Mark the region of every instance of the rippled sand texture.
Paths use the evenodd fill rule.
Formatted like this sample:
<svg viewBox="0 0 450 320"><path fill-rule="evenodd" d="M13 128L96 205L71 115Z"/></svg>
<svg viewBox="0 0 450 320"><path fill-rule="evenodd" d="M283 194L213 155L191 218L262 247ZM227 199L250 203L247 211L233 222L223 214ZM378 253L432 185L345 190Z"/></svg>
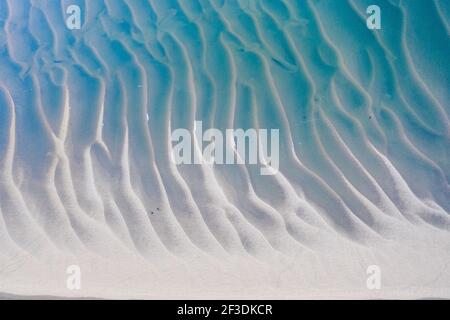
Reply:
<svg viewBox="0 0 450 320"><path fill-rule="evenodd" d="M205 297L296 297L356 297L373 298L450 297L450 130L450 43L449 39L450 1L413 0L409 1L231 0L72 0L0 0L0 291L18 294L112 297ZM274 176L261 176L258 165L175 166L170 160L170 133L177 128L193 128L196 119L206 128L280 128L280 172ZM83 11L82 29L71 31L65 27L65 8L78 3ZM382 31L367 30L365 8L375 1L382 9ZM82 290L72 292L66 288L66 266L74 264L82 267ZM382 273L380 291L366 288L367 266L378 265Z"/></svg>

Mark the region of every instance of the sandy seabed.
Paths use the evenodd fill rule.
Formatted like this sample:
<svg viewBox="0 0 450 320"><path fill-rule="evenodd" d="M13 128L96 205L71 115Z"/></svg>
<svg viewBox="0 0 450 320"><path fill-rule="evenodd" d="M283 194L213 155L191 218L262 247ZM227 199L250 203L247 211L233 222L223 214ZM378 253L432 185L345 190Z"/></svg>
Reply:
<svg viewBox="0 0 450 320"><path fill-rule="evenodd" d="M67 0L0 0L0 293L0 299L34 296L44 297L151 298L337 298L450 298L450 89L449 36L450 0L377 1L382 11L382 30L367 30L365 11L372 1L269 0L251 1L117 0L69 1L82 9L82 29L70 31L65 24ZM202 121L204 129L253 128L280 129L280 162L277 174L262 176L259 165L176 165L171 162L171 131L184 127L194 134L194 121ZM381 288L375 291L367 289L367 267L377 265L381 272ZM69 290L66 285L69 265L80 266L81 290Z"/></svg>

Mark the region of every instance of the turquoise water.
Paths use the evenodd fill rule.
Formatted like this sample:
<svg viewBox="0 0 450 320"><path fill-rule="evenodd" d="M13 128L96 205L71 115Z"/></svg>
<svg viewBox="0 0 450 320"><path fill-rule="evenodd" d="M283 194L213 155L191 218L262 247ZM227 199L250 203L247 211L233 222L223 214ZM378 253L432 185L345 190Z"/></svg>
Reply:
<svg viewBox="0 0 450 320"><path fill-rule="evenodd" d="M450 45L449 36L450 1L340 0L209 0L112 0L108 1L0 0L0 247L4 247L4 262L14 258L17 250L40 256L54 251L82 255L85 249L103 255L115 254L119 246L125 252L135 252L153 262L169 255L188 256L198 251L212 256L246 254L260 258L279 252L293 257L301 247L320 253L337 239L371 247L388 240L413 246L414 241L443 249L439 262L447 261L450 224L450 120ZM194 135L194 121L202 121L204 129L278 129L280 133L279 173L272 176L260 176L260 165L175 166L171 162L171 131L183 127ZM375 4L381 8L381 30L369 30L366 25L366 7ZM68 5L80 6L80 30L66 27Z"/></svg>

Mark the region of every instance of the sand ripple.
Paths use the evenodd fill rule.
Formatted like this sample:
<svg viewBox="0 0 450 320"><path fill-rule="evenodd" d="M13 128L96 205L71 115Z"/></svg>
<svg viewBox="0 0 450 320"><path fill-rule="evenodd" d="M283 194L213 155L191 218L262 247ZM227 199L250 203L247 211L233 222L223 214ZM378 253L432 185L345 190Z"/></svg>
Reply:
<svg viewBox="0 0 450 320"><path fill-rule="evenodd" d="M372 295L365 287L367 265L378 264L383 271L383 281L388 290L377 294L401 297L432 295L450 297L450 129L450 75L449 6L447 1L379 1L383 11L383 29L375 32L365 28L365 9L370 1L314 1L294 0L272 1L102 0L76 1L84 12L82 30L67 30L63 16L66 1L44 0L0 0L0 291L70 295L64 288L64 265L77 262L88 275L81 294L88 296L202 297L235 295L282 297ZM280 171L274 176L261 176L256 165L176 166L170 160L170 131L187 127L192 133L194 121L202 121L205 128L280 128Z"/></svg>

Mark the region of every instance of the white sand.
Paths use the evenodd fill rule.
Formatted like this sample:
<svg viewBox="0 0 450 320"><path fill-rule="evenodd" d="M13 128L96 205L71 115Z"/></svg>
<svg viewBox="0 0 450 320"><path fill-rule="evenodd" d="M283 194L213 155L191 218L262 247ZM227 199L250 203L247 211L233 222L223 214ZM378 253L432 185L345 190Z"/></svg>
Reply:
<svg viewBox="0 0 450 320"><path fill-rule="evenodd" d="M18 295L115 298L450 298L450 146L449 115L450 83L448 27L450 8L448 1L383 1L383 29L375 32L365 28L365 6L368 1L231 1L135 0L85 1L82 30L72 32L65 27L63 14L67 1L45 0L0 0L0 293L0 299ZM280 128L280 172L274 176L262 176L258 165L175 166L170 160L170 132L177 128L193 129L195 119L210 128ZM68 265L80 265L82 290L66 289ZM366 269L373 264L381 269L381 289L368 290Z"/></svg>

